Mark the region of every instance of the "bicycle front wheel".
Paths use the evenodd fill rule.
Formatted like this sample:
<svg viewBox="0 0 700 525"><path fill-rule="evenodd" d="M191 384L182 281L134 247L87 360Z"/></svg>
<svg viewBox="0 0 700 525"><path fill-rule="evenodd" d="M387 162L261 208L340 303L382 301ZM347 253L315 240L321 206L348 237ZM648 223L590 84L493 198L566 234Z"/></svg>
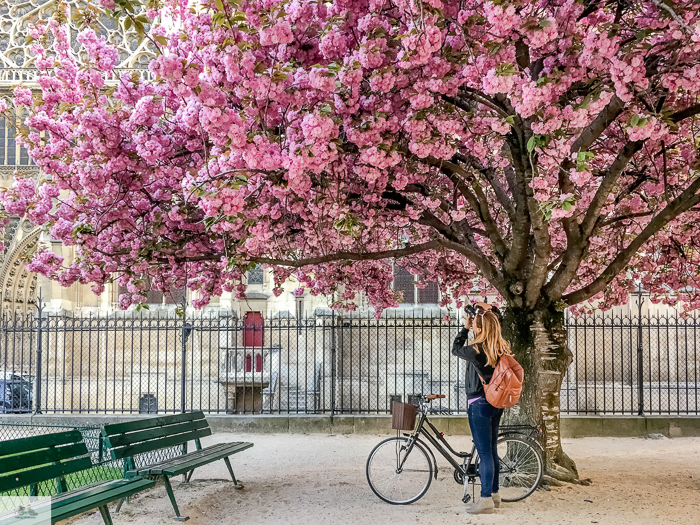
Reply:
<svg viewBox="0 0 700 525"><path fill-rule="evenodd" d="M410 504L421 498L427 491L430 486L433 473L433 465L424 447L414 441L409 447L409 439L402 437L396 437L387 439L379 443L370 454L366 466L366 472L368 483L375 494L384 501L391 504Z"/></svg>
<svg viewBox="0 0 700 525"><path fill-rule="evenodd" d="M533 493L539 484L543 474L543 461L536 444L525 438L513 436L507 436L500 439L497 444L500 462L499 493L503 501L512 502L521 500Z"/></svg>

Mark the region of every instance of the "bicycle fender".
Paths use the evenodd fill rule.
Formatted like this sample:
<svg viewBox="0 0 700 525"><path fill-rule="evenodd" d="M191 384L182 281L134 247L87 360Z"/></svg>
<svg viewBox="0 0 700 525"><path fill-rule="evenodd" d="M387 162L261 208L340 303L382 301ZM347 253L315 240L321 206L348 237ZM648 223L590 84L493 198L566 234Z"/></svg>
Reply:
<svg viewBox="0 0 700 525"><path fill-rule="evenodd" d="M423 441L419 438L417 437L416 436L415 441L419 443L428 451L430 456L431 456L433 462L434 472L434 476L435 480L437 480L438 470L438 468L435 456L431 448Z"/></svg>
<svg viewBox="0 0 700 525"><path fill-rule="evenodd" d="M519 437L526 440L534 445L544 454L545 450L542 444L537 440L531 437L520 432L514 431L509 431L511 432L506 431L506 432L499 433L498 438L499 440L503 438L510 437Z"/></svg>

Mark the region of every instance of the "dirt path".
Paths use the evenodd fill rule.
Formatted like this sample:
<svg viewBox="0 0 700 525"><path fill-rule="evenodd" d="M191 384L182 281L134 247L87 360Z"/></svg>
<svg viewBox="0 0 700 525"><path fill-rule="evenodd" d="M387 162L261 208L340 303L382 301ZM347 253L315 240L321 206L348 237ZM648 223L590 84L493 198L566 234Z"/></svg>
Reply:
<svg viewBox="0 0 700 525"><path fill-rule="evenodd" d="M245 440L255 442L253 448L231 458L234 472L245 484L245 489L237 492L230 482L216 481L229 478L223 461L197 470L189 486L177 486L181 477L174 482L176 496L183 514L191 516L188 525L249 524L302 524L306 525L345 524L461 524L574 525L596 523L601 525L660 524L700 525L700 438L661 439L595 438L564 440L565 449L577 462L582 477L591 477L594 483L589 487L571 486L556 488L549 492L539 491L523 502L506 505L495 514L475 517L467 514L461 500L461 487L455 483L445 460L439 460L440 472L427 494L417 503L407 506L392 506L380 501L368 487L364 472L366 457L380 438L376 436L274 435L247 435L219 434L209 439L208 443ZM114 515L114 524L172 525L172 510L163 486L159 486L124 505L120 514ZM81 525L102 523L98 513L78 519L75 523ZM451 438L457 447L468 448L469 438Z"/></svg>

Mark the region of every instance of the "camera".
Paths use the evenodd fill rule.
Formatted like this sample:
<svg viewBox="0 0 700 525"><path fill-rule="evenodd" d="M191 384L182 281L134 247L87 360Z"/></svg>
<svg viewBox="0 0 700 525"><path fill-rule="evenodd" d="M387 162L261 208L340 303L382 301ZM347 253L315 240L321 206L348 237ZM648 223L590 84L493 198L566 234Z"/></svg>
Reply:
<svg viewBox="0 0 700 525"><path fill-rule="evenodd" d="M473 318L477 316L476 315L477 311L475 306L470 303L468 303L464 306L464 310L467 315Z"/></svg>

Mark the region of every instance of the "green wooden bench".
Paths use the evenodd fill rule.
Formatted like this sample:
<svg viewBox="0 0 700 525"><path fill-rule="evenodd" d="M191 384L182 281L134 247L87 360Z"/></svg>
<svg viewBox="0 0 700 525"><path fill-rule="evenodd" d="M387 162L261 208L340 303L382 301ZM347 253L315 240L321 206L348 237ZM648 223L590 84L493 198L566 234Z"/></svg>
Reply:
<svg viewBox="0 0 700 525"><path fill-rule="evenodd" d="M162 478L176 515L175 520L184 521L188 519L180 514L169 479L174 476L183 475L186 482L190 480L195 468L223 459L237 489L244 487L235 477L229 460L230 456L253 446L251 442L220 443L202 449L200 439L213 434L202 412L191 412L182 414L137 420L131 422L106 425L102 430L106 447L112 459L123 459L125 464L125 478L147 477L151 479ZM182 454L170 459L154 464L137 467L133 456L182 445ZM188 453L187 442L195 441L196 450Z"/></svg>
<svg viewBox="0 0 700 525"><path fill-rule="evenodd" d="M39 484L55 480L57 493L49 498L36 500L28 506L40 516L50 512L52 524L93 509L99 509L106 525L111 525L112 521L107 504L124 498L154 486L156 481L148 479L134 478L99 482L69 491L65 476L93 468L88 450L78 430L62 432L0 442L0 493L10 493L29 486L29 497L39 496ZM18 523L27 523L27 516L19 516L15 511L0 515L0 525L8 525Z"/></svg>

